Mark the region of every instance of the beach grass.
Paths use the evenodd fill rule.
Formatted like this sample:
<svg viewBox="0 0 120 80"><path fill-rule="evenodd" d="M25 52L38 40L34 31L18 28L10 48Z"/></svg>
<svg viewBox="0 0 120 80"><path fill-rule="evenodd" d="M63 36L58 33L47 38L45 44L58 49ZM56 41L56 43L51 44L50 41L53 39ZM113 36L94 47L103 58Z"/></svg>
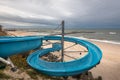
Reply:
<svg viewBox="0 0 120 80"><path fill-rule="evenodd" d="M19 54L17 55L11 56L10 59L12 60L13 64L17 66L17 68L24 69L30 68L29 67L26 61L27 56L23 57L23 55Z"/></svg>
<svg viewBox="0 0 120 80"><path fill-rule="evenodd" d="M14 55L10 57L15 66L17 66L17 68L24 72L25 72L29 75L31 79L38 80L38 79L49 80L62 80L60 78L56 77L54 77L48 76L37 71L33 69L27 64L26 60L28 55L27 54L29 54L31 51L27 52L22 54L26 54L26 55L22 55L20 54Z"/></svg>
<svg viewBox="0 0 120 80"><path fill-rule="evenodd" d="M43 74L33 69L30 69L26 71L27 73L31 78L31 79L40 80L38 79L47 80L64 80L60 77L54 77Z"/></svg>
<svg viewBox="0 0 120 80"><path fill-rule="evenodd" d="M12 77L8 75L7 75L2 71L4 70L0 70L0 80L3 79L11 79Z"/></svg>
<svg viewBox="0 0 120 80"><path fill-rule="evenodd" d="M28 70L26 71L29 76L33 79L38 79L37 75L38 75L36 71L35 73L35 71L31 69L32 70Z"/></svg>

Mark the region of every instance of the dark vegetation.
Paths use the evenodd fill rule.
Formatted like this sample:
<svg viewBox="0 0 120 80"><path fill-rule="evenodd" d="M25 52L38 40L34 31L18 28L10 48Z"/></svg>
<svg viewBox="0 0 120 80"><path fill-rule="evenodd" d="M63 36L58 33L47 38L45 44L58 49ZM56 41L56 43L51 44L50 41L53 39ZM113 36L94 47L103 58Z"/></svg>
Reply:
<svg viewBox="0 0 120 80"><path fill-rule="evenodd" d="M22 54L15 55L11 57L10 57L13 62L15 65L16 67L17 65L17 68L24 72L25 72L32 78L30 79L38 80L39 78L45 80L62 80L62 78L54 77L48 76L37 71L33 69L28 65L26 61L27 57L29 54L30 53L34 51L28 51L30 52L23 53L21 53L26 55L20 55Z"/></svg>
<svg viewBox="0 0 120 80"><path fill-rule="evenodd" d="M47 54L41 57L42 59L50 62L60 62L62 60L60 59L59 58L59 57L51 53L50 53L48 54Z"/></svg>

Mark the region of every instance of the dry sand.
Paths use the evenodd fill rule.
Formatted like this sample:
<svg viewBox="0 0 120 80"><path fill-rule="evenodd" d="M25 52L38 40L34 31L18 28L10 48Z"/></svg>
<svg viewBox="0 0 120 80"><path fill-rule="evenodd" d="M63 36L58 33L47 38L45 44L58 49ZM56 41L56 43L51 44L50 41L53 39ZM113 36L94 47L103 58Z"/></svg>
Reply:
<svg viewBox="0 0 120 80"><path fill-rule="evenodd" d="M20 31L6 31L8 35L17 36L30 36L34 35L38 35L40 34L36 32L32 32Z"/></svg>
<svg viewBox="0 0 120 80"><path fill-rule="evenodd" d="M85 56L87 53L87 49L84 47L78 44L72 43L73 42L68 42L64 41L64 50L65 48L64 53L64 59L65 63L67 61L75 60L76 58L76 60L81 57ZM59 57L60 60L61 58L61 49L59 52L57 51L51 53ZM49 42L54 43L58 42L57 43L59 42L60 44L60 41L55 40L57 41L53 40L49 40L48 42L46 41L42 42L45 43L42 45L49 43ZM44 48L48 48L52 47L52 44L45 46L42 47ZM80 55L80 53L81 53L81 54Z"/></svg>
<svg viewBox="0 0 120 80"><path fill-rule="evenodd" d="M93 41L89 41L97 45L98 46L99 46L103 53L103 56L101 61L100 64L95 67L91 70L92 73L95 78L99 76L103 77L102 78L102 80L120 80L120 45L107 43ZM27 33L22 31L23 32L8 32L11 33L14 35L25 36L25 35L29 36L27 35L33 35L37 33L31 32ZM80 47L75 47L77 48L73 48L76 50L80 50ZM68 45L72 45L69 43L65 44ZM78 57L78 55L74 55L75 58L75 56Z"/></svg>
<svg viewBox="0 0 120 80"><path fill-rule="evenodd" d="M95 67L97 68L94 68L91 70L93 74L95 77L100 76L104 79L102 80L120 80L120 45L114 44L105 43L97 42L93 41L95 42L91 41L94 43L98 46L99 46L103 53L103 56L100 64Z"/></svg>

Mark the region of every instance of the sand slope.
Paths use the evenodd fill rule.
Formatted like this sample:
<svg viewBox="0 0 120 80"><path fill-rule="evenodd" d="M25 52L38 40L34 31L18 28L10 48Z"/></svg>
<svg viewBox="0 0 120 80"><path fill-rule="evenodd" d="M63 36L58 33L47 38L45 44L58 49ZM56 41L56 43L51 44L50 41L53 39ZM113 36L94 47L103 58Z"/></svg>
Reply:
<svg viewBox="0 0 120 80"><path fill-rule="evenodd" d="M96 42L92 42L94 43L101 48L101 49L103 53L103 57L100 64L95 68L94 68L91 70L94 76L95 77L100 76L104 79L102 80L120 80L120 45L111 44L107 43Z"/></svg>

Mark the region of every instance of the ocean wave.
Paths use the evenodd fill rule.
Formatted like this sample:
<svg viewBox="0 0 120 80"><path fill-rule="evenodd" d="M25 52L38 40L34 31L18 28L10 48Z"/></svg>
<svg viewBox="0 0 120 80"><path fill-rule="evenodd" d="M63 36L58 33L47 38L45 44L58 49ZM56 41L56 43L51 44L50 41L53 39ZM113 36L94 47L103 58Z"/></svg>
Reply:
<svg viewBox="0 0 120 80"><path fill-rule="evenodd" d="M69 37L73 37L78 38L85 40L95 41L100 42L108 43L113 44L120 44L120 42L115 41L105 40L93 39L82 37L84 36L78 37L66 35ZM41 35L45 36L49 35L46 33L39 33L36 35Z"/></svg>
<svg viewBox="0 0 120 80"><path fill-rule="evenodd" d="M74 38L79 38L85 40L95 41L100 42L108 43L113 44L120 44L120 42L113 41L107 40L105 40L93 39L86 38L82 36L80 37L76 37ZM70 37L75 37L73 36L67 36Z"/></svg>
<svg viewBox="0 0 120 80"><path fill-rule="evenodd" d="M111 41L107 40L103 40L93 39L88 39L88 40L101 42L113 44L120 44L120 42Z"/></svg>
<svg viewBox="0 0 120 80"><path fill-rule="evenodd" d="M117 33L115 32L109 32L109 34L113 34L112 35Z"/></svg>

